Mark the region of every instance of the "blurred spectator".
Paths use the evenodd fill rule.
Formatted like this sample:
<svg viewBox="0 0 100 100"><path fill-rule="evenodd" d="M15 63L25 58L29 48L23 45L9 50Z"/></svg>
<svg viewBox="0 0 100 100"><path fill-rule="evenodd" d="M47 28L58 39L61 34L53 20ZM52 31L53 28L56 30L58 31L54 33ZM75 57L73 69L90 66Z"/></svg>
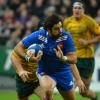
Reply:
<svg viewBox="0 0 100 100"><path fill-rule="evenodd" d="M97 14L97 16L95 18L96 22L100 25L100 9L98 9Z"/></svg>
<svg viewBox="0 0 100 100"><path fill-rule="evenodd" d="M39 26L39 21L40 21L39 17L35 16L32 16L30 22L29 20L26 24L26 31L24 36L28 35L37 30L39 28L38 24Z"/></svg>
<svg viewBox="0 0 100 100"><path fill-rule="evenodd" d="M63 20L69 16L67 12L67 10L66 6L63 5L62 7L61 5L60 14L62 18L62 20Z"/></svg>
<svg viewBox="0 0 100 100"><path fill-rule="evenodd" d="M48 5L49 5L57 7L61 5L61 0L48 0Z"/></svg>
<svg viewBox="0 0 100 100"><path fill-rule="evenodd" d="M24 24L31 19L30 18L28 11L27 5L24 3L22 3L19 8L19 18L18 16L17 20Z"/></svg>
<svg viewBox="0 0 100 100"><path fill-rule="evenodd" d="M9 39L6 44L7 47L12 48L19 42L22 37L22 33L23 35L22 31L22 27L23 27L21 23L18 21L17 21L14 26L15 30L14 33L13 31Z"/></svg>
<svg viewBox="0 0 100 100"><path fill-rule="evenodd" d="M43 13L44 7L45 9L46 0L33 0L32 6L31 4L29 8L29 12L31 15L35 15L41 18L44 16ZM32 2L32 1L31 0L31 2Z"/></svg>
<svg viewBox="0 0 100 100"><path fill-rule="evenodd" d="M26 4L27 4L28 7L32 6L33 2L33 0L27 0Z"/></svg>
<svg viewBox="0 0 100 100"><path fill-rule="evenodd" d="M56 13L58 13L58 15L60 10L61 4L62 6L61 0L48 0L48 5L46 6L54 6L56 9Z"/></svg>
<svg viewBox="0 0 100 100"><path fill-rule="evenodd" d="M53 14L54 13L56 13L56 9L55 6L47 6L49 7L45 8L43 14L44 12L44 17L40 19L38 27L40 28L43 27L44 21L45 18Z"/></svg>
<svg viewBox="0 0 100 100"><path fill-rule="evenodd" d="M22 32L20 35L20 40L25 34L26 28L26 24L29 20L30 22L30 17L27 6L25 3L22 3L19 8L19 17L17 18L17 22L18 20L22 25L21 33Z"/></svg>
<svg viewBox="0 0 100 100"><path fill-rule="evenodd" d="M7 4L6 6L7 0L0 0L0 18L2 18L6 9L8 8Z"/></svg>
<svg viewBox="0 0 100 100"><path fill-rule="evenodd" d="M47 16L49 16L56 12L56 10L55 6L50 6L44 9L44 14L45 18Z"/></svg>
<svg viewBox="0 0 100 100"><path fill-rule="evenodd" d="M23 27L23 23L19 21L17 21L14 27L15 27L15 31L12 33L11 37L8 41L6 45L7 47L12 48L23 38L27 35L31 34L32 32L37 30L38 29L39 19L37 16L31 16L30 20L25 23L24 24L24 29Z"/></svg>
<svg viewBox="0 0 100 100"><path fill-rule="evenodd" d="M66 7L66 14L67 16L71 16L72 14L72 0L63 0L63 4L65 8L62 9L63 12ZM64 11L64 13L65 13L65 12Z"/></svg>
<svg viewBox="0 0 100 100"><path fill-rule="evenodd" d="M19 7L21 3L21 0L11 0L7 3L9 4L9 8L15 11L16 12L17 12Z"/></svg>
<svg viewBox="0 0 100 100"><path fill-rule="evenodd" d="M69 17L72 13L71 7L72 9L72 3L75 1L81 1L79 0L0 0L0 44L5 45L7 41L7 46L10 47L14 47L12 46L17 44L20 39L36 30L43 25L43 20L48 16L54 13L57 13L61 15L62 19L66 18L64 17ZM100 0L82 0L85 4L86 6L86 10L90 16L91 15L96 20L99 25L100 25L100 9L99 4L100 6ZM14 45L11 45L12 44Z"/></svg>
<svg viewBox="0 0 100 100"><path fill-rule="evenodd" d="M4 14L3 18L1 22L0 31L0 44L4 44L2 45L6 44L6 42L10 37L11 34L14 30L14 25L16 21L14 18L14 12L11 10L9 9L5 11Z"/></svg>
<svg viewBox="0 0 100 100"><path fill-rule="evenodd" d="M32 32L34 28L32 26L32 21L28 21L26 24L26 31L24 36L26 36L32 33Z"/></svg>
<svg viewBox="0 0 100 100"><path fill-rule="evenodd" d="M33 16L31 17L32 27L32 31L36 31L38 28L39 22L40 20L38 16Z"/></svg>
<svg viewBox="0 0 100 100"><path fill-rule="evenodd" d="M100 4L99 6L99 0L89 0L88 10L89 14L93 17L96 17L97 11L100 7L99 8Z"/></svg>

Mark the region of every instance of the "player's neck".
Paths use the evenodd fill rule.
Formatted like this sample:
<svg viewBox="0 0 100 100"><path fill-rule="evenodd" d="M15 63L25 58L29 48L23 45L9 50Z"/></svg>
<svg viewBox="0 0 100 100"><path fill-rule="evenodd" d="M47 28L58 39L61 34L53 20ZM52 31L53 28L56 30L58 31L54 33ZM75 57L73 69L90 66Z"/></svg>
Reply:
<svg viewBox="0 0 100 100"><path fill-rule="evenodd" d="M62 35L55 36L49 33L50 38L53 40L55 40L61 36Z"/></svg>
<svg viewBox="0 0 100 100"><path fill-rule="evenodd" d="M79 21L85 16L83 15L79 17L74 17L76 21Z"/></svg>

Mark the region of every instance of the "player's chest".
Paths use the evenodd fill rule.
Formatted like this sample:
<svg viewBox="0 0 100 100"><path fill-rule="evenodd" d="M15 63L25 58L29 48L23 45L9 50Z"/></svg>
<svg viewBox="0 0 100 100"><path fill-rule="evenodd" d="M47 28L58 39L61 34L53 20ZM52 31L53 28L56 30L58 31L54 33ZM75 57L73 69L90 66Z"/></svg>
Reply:
<svg viewBox="0 0 100 100"><path fill-rule="evenodd" d="M87 31L87 26L84 21L76 22L77 21L72 21L72 22L68 24L67 29L71 34L83 33Z"/></svg>
<svg viewBox="0 0 100 100"><path fill-rule="evenodd" d="M44 44L44 50L45 52L49 52L54 53L55 52L54 49L57 49L58 44L60 48L63 49L64 45L63 41L58 41L58 39L54 40L50 39L47 39L48 42Z"/></svg>

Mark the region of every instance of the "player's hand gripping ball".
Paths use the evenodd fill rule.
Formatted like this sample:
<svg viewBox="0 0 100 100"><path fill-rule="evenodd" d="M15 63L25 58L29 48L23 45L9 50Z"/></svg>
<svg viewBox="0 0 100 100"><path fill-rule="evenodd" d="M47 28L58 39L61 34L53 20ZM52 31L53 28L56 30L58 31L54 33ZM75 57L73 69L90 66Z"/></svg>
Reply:
<svg viewBox="0 0 100 100"><path fill-rule="evenodd" d="M29 60L32 56L35 56L35 58L38 54L43 55L43 48L38 44L32 44L32 45L28 47L26 54L26 58L25 58L28 62Z"/></svg>

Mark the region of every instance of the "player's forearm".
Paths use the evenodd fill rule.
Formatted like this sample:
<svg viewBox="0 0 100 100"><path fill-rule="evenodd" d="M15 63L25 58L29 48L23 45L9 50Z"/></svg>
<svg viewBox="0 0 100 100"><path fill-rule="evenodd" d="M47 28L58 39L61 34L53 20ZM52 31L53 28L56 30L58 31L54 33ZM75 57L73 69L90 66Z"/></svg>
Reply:
<svg viewBox="0 0 100 100"><path fill-rule="evenodd" d="M71 69L73 74L76 81L81 80L81 78L78 70L76 64L71 64Z"/></svg>
<svg viewBox="0 0 100 100"><path fill-rule="evenodd" d="M100 42L100 35L97 36L91 40L88 40L88 45L93 44Z"/></svg>
<svg viewBox="0 0 100 100"><path fill-rule="evenodd" d="M17 57L12 54L11 57L11 61L13 65L14 70L15 68L16 73L18 73L23 70L23 67L22 67L18 58L15 58Z"/></svg>
<svg viewBox="0 0 100 100"><path fill-rule="evenodd" d="M21 41L14 49L14 50L21 58L25 58L26 53L24 45L23 45Z"/></svg>
<svg viewBox="0 0 100 100"><path fill-rule="evenodd" d="M76 64L77 60L77 57L75 53L71 53L66 56L62 56L64 57L62 58L64 63L75 64Z"/></svg>

